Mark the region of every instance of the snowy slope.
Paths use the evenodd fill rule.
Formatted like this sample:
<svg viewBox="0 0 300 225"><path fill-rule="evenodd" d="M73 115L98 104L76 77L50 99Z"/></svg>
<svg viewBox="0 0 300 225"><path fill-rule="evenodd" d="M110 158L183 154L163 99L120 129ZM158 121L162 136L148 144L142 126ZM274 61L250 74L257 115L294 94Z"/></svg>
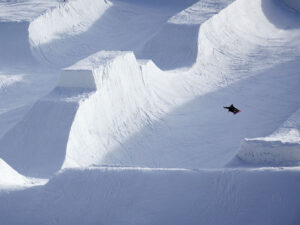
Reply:
<svg viewBox="0 0 300 225"><path fill-rule="evenodd" d="M181 67L190 67L195 63L197 56L197 47L198 41L197 39L200 25L234 1L230 0L214 1L208 0L195 2L196 3L171 17L149 41L140 49L135 52L137 57L137 58L150 59L162 69L175 69ZM161 49L158 52L157 49Z"/></svg>
<svg viewBox="0 0 300 225"><path fill-rule="evenodd" d="M44 12L59 5L59 2L63 2L60 0L42 0L38 1L34 0L2 0L0 3L0 22L16 22L31 21L35 18L42 14Z"/></svg>
<svg viewBox="0 0 300 225"><path fill-rule="evenodd" d="M25 115L26 109L41 97L50 91L55 85L58 74L54 71L38 65L36 60L32 54L31 50L31 46L29 42L29 34L28 30L30 23L41 14L59 5L59 1L47 0L43 0L39 1L35 0L10 0L10 1L0 1L0 53L0 134L1 136Z"/></svg>
<svg viewBox="0 0 300 225"><path fill-rule="evenodd" d="M120 224L221 224L296 225L300 223L299 210L299 171L300 45L300 14L290 0L222 0L218 1L144 0L92 0L73 0L59 5L57 1L26 0L0 3L0 14L0 28L5 34L0 37L0 224L57 224L61 225ZM233 103L243 111L234 116L226 112L222 107Z"/></svg>
<svg viewBox="0 0 300 225"><path fill-rule="evenodd" d="M18 173L12 168L4 161L0 158L0 174L1 172L0 181L0 195L4 194L8 191L14 190L25 189L30 187L33 186L45 184L45 180L29 178L25 177ZM3 218L3 215L1 215L0 218Z"/></svg>
<svg viewBox="0 0 300 225"><path fill-rule="evenodd" d="M64 168L71 167L109 164L157 167L223 167L234 157L242 138L267 135L275 129L293 112L299 108L299 99L294 97L300 94L298 86L300 28L296 26L300 17L278 2L269 0L262 3L257 0L249 4L242 0L235 2L201 25L198 37L198 50L196 62L192 68L184 71L178 70L163 72L150 62L138 62L131 52L99 52L63 70L57 88L49 95L39 101L22 121L2 138L1 143L4 148L0 155L21 173L38 176L49 176L63 164ZM236 118L229 117L223 110L224 98L240 104L245 112ZM296 28L284 30L275 26L273 21L265 14L272 10L281 20L281 25ZM266 93L271 94L273 98L264 99ZM265 113L261 114L256 111L262 108ZM11 141L17 136L18 142ZM20 147L24 152L19 155ZM228 127L234 128L228 133ZM273 114L274 109L279 113ZM256 92L251 90L255 86Z"/></svg>
<svg viewBox="0 0 300 225"><path fill-rule="evenodd" d="M154 3L149 5L144 3L140 4L136 1L108 1L76 0L57 8L42 15L31 23L29 29L29 36L35 56L43 62L47 62L53 66L63 67L72 65L79 60L99 51L103 50L126 51L134 51L141 47L148 39L152 37L165 22L175 13L185 8L197 0L181 1L177 0L168 2L159 2L156 6ZM45 23L47 28L45 29Z"/></svg>

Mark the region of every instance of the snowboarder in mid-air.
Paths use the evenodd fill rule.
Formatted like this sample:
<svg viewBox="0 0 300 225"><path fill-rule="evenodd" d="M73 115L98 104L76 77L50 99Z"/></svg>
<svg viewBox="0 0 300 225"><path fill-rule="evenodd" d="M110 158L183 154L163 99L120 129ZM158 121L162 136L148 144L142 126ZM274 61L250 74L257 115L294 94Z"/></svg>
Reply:
<svg viewBox="0 0 300 225"><path fill-rule="evenodd" d="M228 107L226 107L224 106L225 109L228 109L228 111L234 113L232 114L236 114L240 112L240 110L233 106L235 105L232 104Z"/></svg>

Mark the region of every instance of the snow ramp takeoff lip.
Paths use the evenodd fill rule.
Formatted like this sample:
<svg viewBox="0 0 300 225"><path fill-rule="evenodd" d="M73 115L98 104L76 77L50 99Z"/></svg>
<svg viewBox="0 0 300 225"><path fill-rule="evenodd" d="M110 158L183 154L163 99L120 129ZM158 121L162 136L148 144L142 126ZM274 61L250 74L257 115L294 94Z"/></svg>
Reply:
<svg viewBox="0 0 300 225"><path fill-rule="evenodd" d="M272 134L266 137L246 139L241 144L237 157L243 161L253 165L277 166L292 165L300 165L300 110L299 110L291 116L283 125Z"/></svg>

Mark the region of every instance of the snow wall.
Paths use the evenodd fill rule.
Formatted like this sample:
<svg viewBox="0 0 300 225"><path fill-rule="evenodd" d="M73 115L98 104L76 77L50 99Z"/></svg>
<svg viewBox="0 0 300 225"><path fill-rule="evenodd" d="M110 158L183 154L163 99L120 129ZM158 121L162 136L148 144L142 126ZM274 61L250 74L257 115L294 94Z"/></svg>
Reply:
<svg viewBox="0 0 300 225"><path fill-rule="evenodd" d="M278 129L272 134L266 137L247 139L244 140L241 144L239 151L237 155L239 159L248 163L254 164L273 165L300 165L300 110L298 110Z"/></svg>
<svg viewBox="0 0 300 225"><path fill-rule="evenodd" d="M63 54L62 49L66 48L70 42L69 40L60 43L56 47L53 47L58 40L62 40L82 34L86 32L105 12L112 4L108 1L102 0L97 1L91 0L76 0L74 1L69 1L56 8L49 10L31 22L28 30L29 32L29 38L34 56L40 61L49 65L55 63L61 65L65 65L59 56ZM65 60L69 63L68 58L75 54L75 57L79 57L77 52L72 51L68 56L65 56ZM49 58L54 60L49 62ZM87 46L83 46L83 50Z"/></svg>
<svg viewBox="0 0 300 225"><path fill-rule="evenodd" d="M143 225L164 224L180 225L184 224L197 225L201 224L262 225L297 225L300 221L299 210L300 206L299 197L299 170L277 169L229 170L194 170L131 168L111 168L107 167L84 170L67 170L57 175L44 186L22 191L0 194L0 216L2 223L18 225L25 224L29 225L40 224L79 225L98 224L113 225L118 224L122 225L135 224Z"/></svg>

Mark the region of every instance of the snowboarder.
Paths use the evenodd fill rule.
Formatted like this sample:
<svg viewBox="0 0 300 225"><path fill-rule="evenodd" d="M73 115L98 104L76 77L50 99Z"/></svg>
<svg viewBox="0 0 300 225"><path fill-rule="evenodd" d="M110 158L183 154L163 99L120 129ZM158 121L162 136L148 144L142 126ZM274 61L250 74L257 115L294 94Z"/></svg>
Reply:
<svg viewBox="0 0 300 225"><path fill-rule="evenodd" d="M224 106L225 109L228 109L228 111L234 113L232 114L236 114L240 112L240 110L233 106L235 105L232 104L228 107L226 107Z"/></svg>

